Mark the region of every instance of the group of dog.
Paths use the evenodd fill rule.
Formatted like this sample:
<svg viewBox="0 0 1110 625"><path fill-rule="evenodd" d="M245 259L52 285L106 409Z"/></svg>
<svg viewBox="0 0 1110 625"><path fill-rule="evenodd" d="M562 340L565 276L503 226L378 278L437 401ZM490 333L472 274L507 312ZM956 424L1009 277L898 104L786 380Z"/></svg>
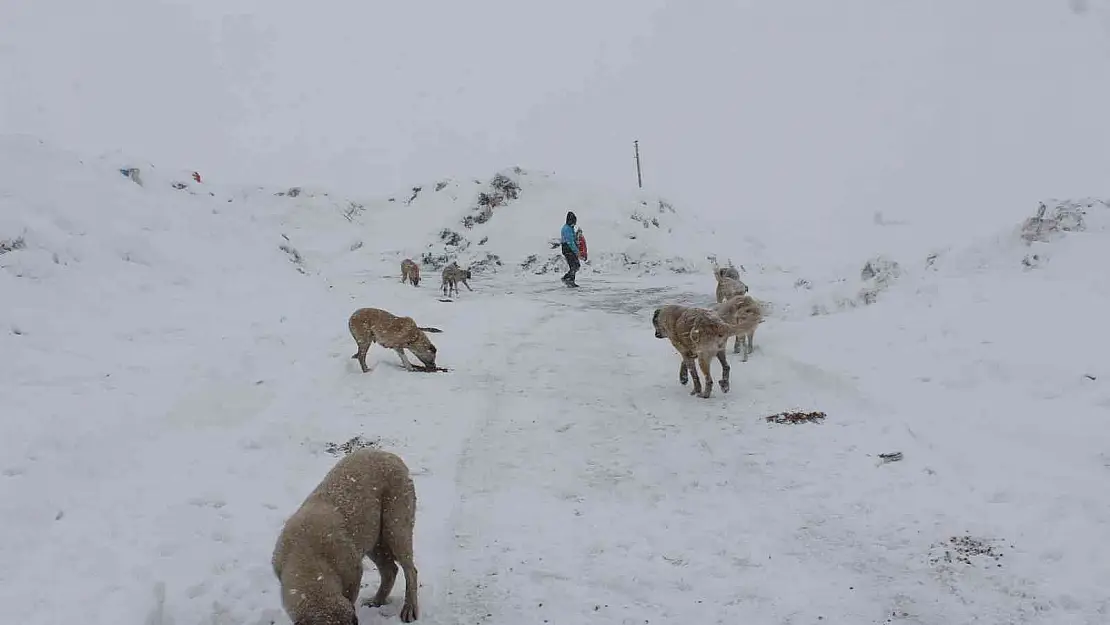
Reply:
<svg viewBox="0 0 1110 625"><path fill-rule="evenodd" d="M764 305L748 294L748 287L740 279L738 270L730 264L728 267L715 267L716 289L716 304L708 308L676 305L665 305L653 310L652 321L656 338L669 340L680 356L679 381L683 386L693 379L692 395L708 399L711 395L713 384L711 373L712 358L716 358L721 365L722 373L719 383L722 393L730 391L730 367L726 353L728 338L735 337L733 353L741 353L743 363L753 351L754 334L758 325L764 321ZM705 379L704 389L695 366L695 362Z"/></svg>
<svg viewBox="0 0 1110 625"><path fill-rule="evenodd" d="M280 584L282 604L294 625L358 625L357 611L364 555L374 563L380 574L378 590L363 605L380 606L386 603L401 570L405 577L405 594L399 617L405 623L419 619L418 574L414 561L413 538L417 498L408 467L399 456L382 450L362 449L351 452L337 462L283 526L273 552L271 566ZM747 294L749 289L740 279L739 272L732 266L715 268L717 304L708 308L668 305L655 309L652 318L656 338L668 338L682 358L678 377L683 386L693 377L693 393L707 399L712 391L711 360L715 357L722 365L721 391L728 392L730 370L726 355L728 338L735 337L733 353L742 353L744 362L752 352L755 329L763 320L762 304ZM403 352L410 349L428 370L436 370L436 348L424 333L442 330L418 326L411 317L400 317L379 308L360 308L349 317L349 329L358 346L355 355L364 373L369 371L365 360L369 347L375 342L396 351L407 369L416 370ZM453 263L443 270L444 295L460 281L469 288L470 272ZM408 258L402 264L402 282L419 285L419 266ZM704 391L695 366L695 360L705 378Z"/></svg>
<svg viewBox="0 0 1110 625"><path fill-rule="evenodd" d="M349 317L348 328L357 345L357 352L350 358L357 359L363 372L370 371L365 359L369 349L375 342L396 352L407 370L441 371L436 364L436 347L427 336L426 332L438 333L443 331L433 327L419 327L411 317L399 316L379 308L360 308ZM471 270L459 267L456 261L443 268L441 287L445 296L452 292L458 295L457 284L462 283L469 291L473 291L468 282L472 277ZM401 282L419 286L420 278L420 266L411 259L407 258L401 262ZM414 366L404 353L407 348L424 364L422 368Z"/></svg>
<svg viewBox="0 0 1110 625"><path fill-rule="evenodd" d="M350 452L335 465L282 527L270 562L280 585L282 606L295 625L358 625L357 600L361 585L363 556L370 558L380 573L379 590L363 604L377 607L386 603L401 569L405 579L405 595L399 618L406 623L419 619L418 576L414 561L413 536L417 498L408 467L400 457L387 451L363 449ZM437 371L435 346L425 334L442 332L439 328L418 326L412 317L395 315L380 308L359 308L349 317L348 328L358 347L354 356L364 373L370 371L365 359L373 343L395 350L407 370ZM470 291L471 271L453 262L443 269L441 286L444 295L457 294L460 282ZM420 266L408 257L401 262L401 282L419 286ZM404 350L412 351L424 366L420 369L409 361Z"/></svg>
<svg viewBox="0 0 1110 625"><path fill-rule="evenodd" d="M471 270L459 267L456 261L453 261L443 269L441 279L441 288L446 298L452 289L458 295L457 283L461 282L469 291L473 291L467 281L472 278ZM401 283L410 283L415 287L419 287L420 277L420 266L410 258L406 258L401 263Z"/></svg>

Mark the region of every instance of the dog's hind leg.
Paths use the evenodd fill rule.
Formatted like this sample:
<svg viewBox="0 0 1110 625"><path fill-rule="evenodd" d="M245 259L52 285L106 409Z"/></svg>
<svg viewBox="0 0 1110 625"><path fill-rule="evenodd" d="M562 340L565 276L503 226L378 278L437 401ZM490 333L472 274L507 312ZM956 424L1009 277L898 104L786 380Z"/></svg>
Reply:
<svg viewBox="0 0 1110 625"><path fill-rule="evenodd" d="M703 398L709 398L711 395L713 385L713 381L711 373L711 367L710 354L698 354L698 364L705 379L704 393L699 396Z"/></svg>
<svg viewBox="0 0 1110 625"><path fill-rule="evenodd" d="M469 290L467 291L472 291L473 289L471 288L466 280L463 280L462 282L466 287Z"/></svg>
<svg viewBox="0 0 1110 625"><path fill-rule="evenodd" d="M686 360L684 358L680 361L679 376L679 380L681 385L685 385L689 383L689 378L687 364Z"/></svg>
<svg viewBox="0 0 1110 625"><path fill-rule="evenodd" d="M740 353L742 344L744 342L744 338L742 333L735 334L733 353Z"/></svg>
<svg viewBox="0 0 1110 625"><path fill-rule="evenodd" d="M364 603L369 606L384 606L394 586L399 569L395 561L395 556L383 540L379 540L377 544L367 555L376 566L380 575L380 583L375 596Z"/></svg>
<svg viewBox="0 0 1110 625"><path fill-rule="evenodd" d="M723 393L728 393L730 389L730 366L727 360L726 351L723 345L716 353L716 357L722 367L722 376L719 382L719 385Z"/></svg>
<svg viewBox="0 0 1110 625"><path fill-rule="evenodd" d="M382 510L382 539L395 558L404 574L405 580L405 598L399 617L402 622L413 622L419 618L418 590L418 572L414 562L413 539L413 532L415 517L416 500L414 488L410 478L399 493L392 497L387 498Z"/></svg>
<svg viewBox="0 0 1110 625"><path fill-rule="evenodd" d="M751 354L754 349L754 338L755 330L754 328L746 334L746 354ZM744 362L747 358L745 355Z"/></svg>

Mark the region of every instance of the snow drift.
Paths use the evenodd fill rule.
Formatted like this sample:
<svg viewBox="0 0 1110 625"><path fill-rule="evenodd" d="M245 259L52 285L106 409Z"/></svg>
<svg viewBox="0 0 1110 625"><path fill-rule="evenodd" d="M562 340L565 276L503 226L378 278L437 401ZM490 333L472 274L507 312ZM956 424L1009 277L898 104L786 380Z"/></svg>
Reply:
<svg viewBox="0 0 1110 625"><path fill-rule="evenodd" d="M252 215L280 228L289 245L301 255L299 263L310 270L349 271L375 266L386 272L396 272L402 259L411 257L433 274L451 261L471 267L474 273L542 274L566 270L556 242L567 211L576 211L590 250L590 260L583 273L640 275L710 271L713 260L740 262L754 252L748 242L728 242L711 219L649 193L618 192L598 185L564 180L545 172L509 167L484 180L448 178L410 187L405 192L382 197L357 197L314 187L249 187L207 182L198 184L183 172L165 173L149 163L139 170L144 186L175 189L203 200L206 195L222 209ZM118 158L111 161L124 171L130 161Z"/></svg>

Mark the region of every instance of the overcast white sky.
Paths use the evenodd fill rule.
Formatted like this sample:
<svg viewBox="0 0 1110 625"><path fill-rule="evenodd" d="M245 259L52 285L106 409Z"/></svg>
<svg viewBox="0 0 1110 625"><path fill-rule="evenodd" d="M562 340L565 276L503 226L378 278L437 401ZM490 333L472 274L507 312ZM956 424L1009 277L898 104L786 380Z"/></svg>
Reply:
<svg viewBox="0 0 1110 625"><path fill-rule="evenodd" d="M647 187L675 195L691 209L739 214L760 210L817 219L873 214L955 216L982 202L1033 204L1044 195L1110 194L1110 33L1106 0L1086 0L1086 14L1071 10L1077 0L811 0L788 2L701 0L621 0L381 2L342 0L303 3L252 0L5 0L0 27L0 132L31 132L80 150L121 150L166 164L199 169L212 179L320 185L383 193L447 175L487 177L498 168L517 164L634 188L632 140L641 140Z"/></svg>

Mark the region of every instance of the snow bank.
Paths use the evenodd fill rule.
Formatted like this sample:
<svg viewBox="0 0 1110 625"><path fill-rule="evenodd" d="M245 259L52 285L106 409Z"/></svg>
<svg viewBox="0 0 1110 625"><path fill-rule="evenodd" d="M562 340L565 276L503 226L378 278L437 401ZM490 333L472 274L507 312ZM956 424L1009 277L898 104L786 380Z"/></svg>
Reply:
<svg viewBox="0 0 1110 625"><path fill-rule="evenodd" d="M643 275L711 271L712 259L741 261L755 250L750 242L730 243L714 220L676 207L665 199L648 193L622 193L592 184L563 180L549 173L512 167L496 173L487 180L448 178L410 188L401 193L383 197L352 196L314 187L246 187L208 182L198 184L185 172L162 173L156 168L141 169L143 185L169 187L221 204L237 203L236 210L275 225L302 256L302 265L310 272L364 271L373 265L375 272L396 273L402 258L414 258L427 271L436 272L452 261L471 267L475 274L502 272L534 274L566 271L556 242L567 211L574 211L587 240L589 260L582 273ZM128 161L118 158L112 162L124 170Z"/></svg>
<svg viewBox="0 0 1110 625"><path fill-rule="evenodd" d="M196 515L229 501L204 495L243 467L243 427L272 403L282 387L258 373L260 364L310 352L304 345L327 340L330 327L342 329L343 313L303 304L326 299L326 286L298 272L273 228L206 194L191 195L141 176L142 186L120 172L118 163L86 160L27 137L0 136L0 240L21 242L0 253L0 382L4 433L0 441L0 514L5 528L0 547L0 600L8 621L46 623L73 620L76 609L84 623L141 622L154 583L174 610L211 575L214 559L240 558L220 549L205 554L192 542L198 532L210 532L202 542L220 546L247 527L221 534ZM267 535L242 545L264 581ZM272 485L256 480L259 494L285 482L279 478ZM66 600L59 602L58 587L65 587ZM270 413L270 429L281 419Z"/></svg>
<svg viewBox="0 0 1110 625"><path fill-rule="evenodd" d="M411 192L391 198L374 218L388 224L390 247L382 251L398 260L407 256L421 260L424 267L437 269L455 260L479 273L494 271L541 273L566 270L556 243L567 212L574 211L587 241L590 261L586 272L678 273L708 269L707 255L741 252L714 248L712 227L660 197L645 193L620 193L595 185L561 180L550 173L508 167L486 180L448 179L413 187Z"/></svg>

